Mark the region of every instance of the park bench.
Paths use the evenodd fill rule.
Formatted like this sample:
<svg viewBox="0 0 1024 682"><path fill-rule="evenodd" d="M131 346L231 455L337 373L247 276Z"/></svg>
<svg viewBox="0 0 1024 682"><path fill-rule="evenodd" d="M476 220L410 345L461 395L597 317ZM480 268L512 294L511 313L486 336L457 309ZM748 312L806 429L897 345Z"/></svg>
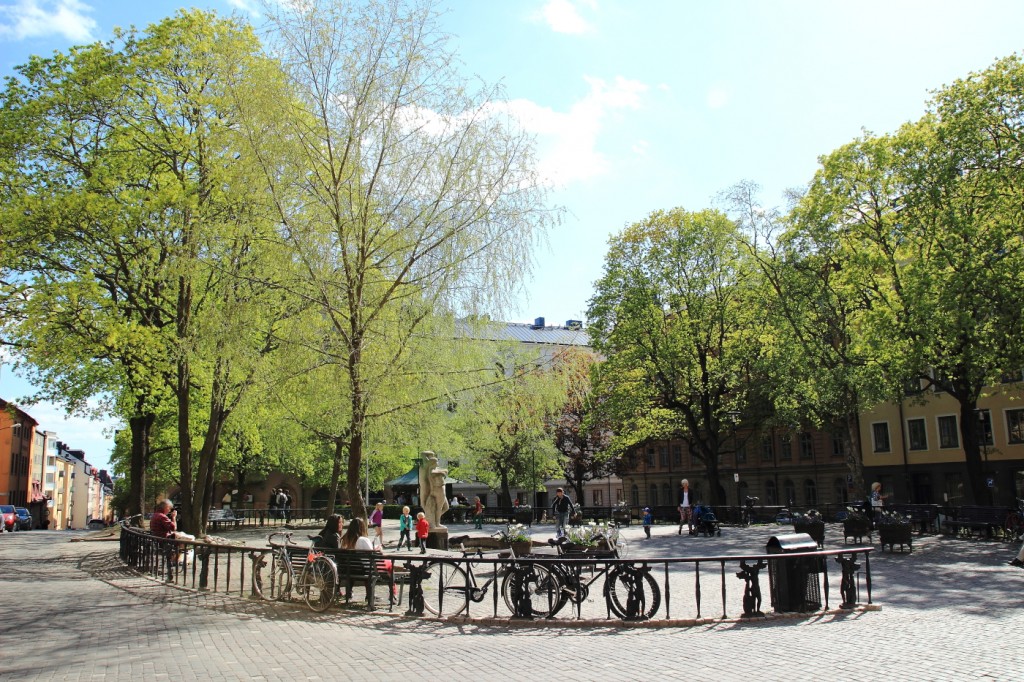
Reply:
<svg viewBox="0 0 1024 682"><path fill-rule="evenodd" d="M316 548L316 552L320 552L334 560L338 572L339 588L344 587L345 602L350 603L352 589L355 584L362 584L367 589L367 606L371 611L376 607L375 589L380 582L388 584L389 604L389 612L394 607L395 580L393 568L387 568L380 553L368 550L356 550ZM288 552L296 577L300 574L307 560L308 548L297 546L289 546Z"/></svg>
<svg viewBox="0 0 1024 682"><path fill-rule="evenodd" d="M890 504L885 507L886 510L896 512L908 518L912 524L918 524L921 534L930 530L935 531L940 507L933 504Z"/></svg>
<svg viewBox="0 0 1024 682"><path fill-rule="evenodd" d="M218 530L222 526L226 526L230 524L236 529L244 522L245 518L244 514L236 515L233 509L227 508L222 509L211 509L208 514L208 523L214 530Z"/></svg>
<svg viewBox="0 0 1024 682"><path fill-rule="evenodd" d="M1002 507L976 506L965 505L959 508L955 516L943 522L944 528L953 534L960 537L972 537L976 534L990 539L994 537L996 529L1003 529L1009 509Z"/></svg>

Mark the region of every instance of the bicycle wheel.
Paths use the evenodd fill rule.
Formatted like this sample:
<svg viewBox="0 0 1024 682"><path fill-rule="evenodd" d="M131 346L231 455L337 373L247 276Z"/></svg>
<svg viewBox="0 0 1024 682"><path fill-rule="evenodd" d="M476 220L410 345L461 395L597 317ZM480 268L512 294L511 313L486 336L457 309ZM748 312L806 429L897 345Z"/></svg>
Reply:
<svg viewBox="0 0 1024 682"><path fill-rule="evenodd" d="M659 610L661 596L659 587L649 571L639 569L627 564L612 569L607 576L604 591L607 602L612 613L625 620L648 620Z"/></svg>
<svg viewBox="0 0 1024 682"><path fill-rule="evenodd" d="M304 570L300 581L302 595L308 607L315 612L323 612L333 603L337 594L338 578L336 566L333 561L324 556L317 556L312 562L308 563Z"/></svg>
<svg viewBox="0 0 1024 682"><path fill-rule="evenodd" d="M425 609L434 616L445 617L460 615L468 610L468 596L467 589L468 581L466 571L456 564L443 562L431 562L427 567L429 578L424 579L421 583Z"/></svg>
<svg viewBox="0 0 1024 682"><path fill-rule="evenodd" d="M512 614L516 613L514 591L519 580L529 599L531 611L530 616L536 618L548 618L553 616L564 606L568 599L567 595L562 591L560 582L557 575L542 565L534 564L531 568L521 567L519 574L514 567L506 573L502 581L501 590L506 606Z"/></svg>
<svg viewBox="0 0 1024 682"><path fill-rule="evenodd" d="M1006 518L1005 529L1011 540L1019 539L1019 538L1024 530L1024 521L1019 513L1015 512L1010 512Z"/></svg>
<svg viewBox="0 0 1024 682"><path fill-rule="evenodd" d="M261 598L266 600L283 601L289 597L292 585L292 569L290 561L284 553L272 555L272 563L265 581L262 569L254 572L253 579L255 591Z"/></svg>

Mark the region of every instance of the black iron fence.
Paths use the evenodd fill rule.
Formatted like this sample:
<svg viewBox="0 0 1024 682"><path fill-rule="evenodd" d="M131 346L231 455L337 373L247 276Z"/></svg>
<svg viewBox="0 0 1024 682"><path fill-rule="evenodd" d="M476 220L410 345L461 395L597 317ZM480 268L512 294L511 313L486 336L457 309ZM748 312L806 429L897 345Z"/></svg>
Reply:
<svg viewBox="0 0 1024 682"><path fill-rule="evenodd" d="M405 614L439 617L486 617L548 620L603 619L626 621L676 621L759 616L769 611L810 613L871 603L870 546L830 550L767 554L645 559L621 559L585 556L528 555L518 558L424 556L392 553L381 556L391 563ZM282 556L271 547L224 545L157 538L140 529L122 528L119 557L131 568L183 588L224 593L255 599L302 599L302 594L282 594L276 586L300 583L280 580ZM387 604L389 599L377 597L376 604Z"/></svg>

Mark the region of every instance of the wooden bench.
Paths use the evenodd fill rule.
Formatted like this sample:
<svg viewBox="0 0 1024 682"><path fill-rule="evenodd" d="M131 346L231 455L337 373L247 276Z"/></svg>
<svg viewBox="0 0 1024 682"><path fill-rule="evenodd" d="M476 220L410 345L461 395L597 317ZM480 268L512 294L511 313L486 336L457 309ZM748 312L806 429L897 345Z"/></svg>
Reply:
<svg viewBox="0 0 1024 682"><path fill-rule="evenodd" d="M990 539L995 536L995 529L1003 529L1009 510L1004 507L974 506L962 506L954 517L944 522L945 528L955 535L963 537L972 537L977 533L980 537L983 531L985 536Z"/></svg>
<svg viewBox="0 0 1024 682"><path fill-rule="evenodd" d="M393 567L388 568L382 555L375 551L316 548L316 552L321 552L333 560L337 569L340 589L344 585L345 602L350 603L353 584L363 584L367 591L367 606L372 611L376 605L375 589L380 582L388 584L389 604L389 611L393 609L395 602L395 585ZM297 546L289 546L288 553L297 579L307 560L308 548Z"/></svg>
<svg viewBox="0 0 1024 682"><path fill-rule="evenodd" d="M222 509L211 509L208 514L208 524L217 530L223 525L233 524L236 529L245 521L245 515L236 515L233 509L227 508Z"/></svg>
<svg viewBox="0 0 1024 682"><path fill-rule="evenodd" d="M893 511L909 518L911 524L919 524L919 532L923 533L930 530L935 531L940 507L933 504L891 504L884 507L888 511Z"/></svg>

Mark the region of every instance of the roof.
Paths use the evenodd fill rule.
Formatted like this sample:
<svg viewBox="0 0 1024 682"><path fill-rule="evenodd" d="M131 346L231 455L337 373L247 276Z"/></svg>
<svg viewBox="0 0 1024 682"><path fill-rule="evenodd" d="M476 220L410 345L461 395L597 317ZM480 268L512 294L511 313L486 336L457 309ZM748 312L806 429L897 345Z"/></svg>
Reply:
<svg viewBox="0 0 1024 682"><path fill-rule="evenodd" d="M409 472L387 482L384 485L392 487L419 487L419 466L414 466ZM446 477L445 484L451 484L460 482L456 479Z"/></svg>
<svg viewBox="0 0 1024 682"><path fill-rule="evenodd" d="M581 323L577 328L559 326L543 326L535 324L508 322L493 322L486 325L473 327L470 335L475 338L496 341L515 341L543 345L574 346L589 347L590 341L587 333L583 328ZM468 331L469 327L461 325L462 329Z"/></svg>

